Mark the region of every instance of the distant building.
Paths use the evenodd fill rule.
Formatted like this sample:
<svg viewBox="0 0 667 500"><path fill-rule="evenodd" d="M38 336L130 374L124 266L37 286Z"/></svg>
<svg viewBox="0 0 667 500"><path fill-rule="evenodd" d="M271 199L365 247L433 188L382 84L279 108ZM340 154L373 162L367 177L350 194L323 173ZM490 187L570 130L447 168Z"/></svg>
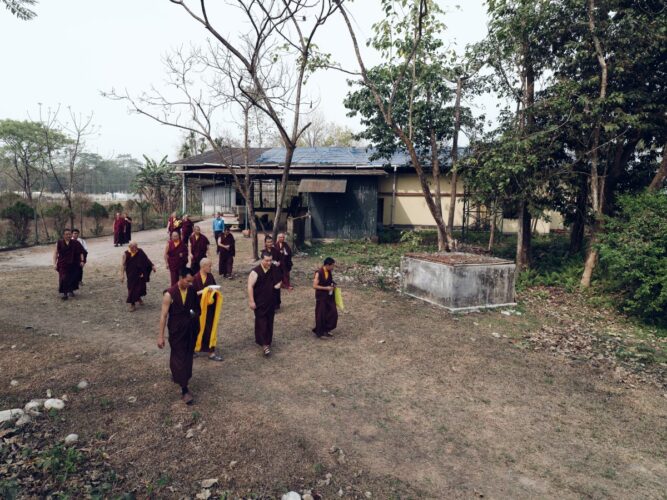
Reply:
<svg viewBox="0 0 667 500"><path fill-rule="evenodd" d="M288 216L305 221L305 234L314 239L351 239L374 238L381 227L408 228L423 228L434 227L435 223L424 199L418 177L406 154L396 154L390 159L370 160L374 151L361 147L296 148L290 171L284 206L285 213L279 224L284 228ZM246 159L241 148L227 148L223 159L212 151L174 162L186 179L196 179L200 182L202 194L202 214L209 216L220 210L238 215L240 222L245 220L245 200L236 190L230 167L239 176L246 175ZM251 148L248 152L247 165L248 173L251 177L256 215L264 225L272 223L285 156L285 148ZM462 181L458 189L454 225L460 227L470 219L470 205L466 205ZM443 213L449 212L450 176L444 173L441 177L441 194ZM541 221L537 228L538 232L549 232L551 224ZM506 219L502 229L511 230L513 222ZM443 160L443 170L450 170L447 162ZM466 153L462 148L460 156Z"/></svg>

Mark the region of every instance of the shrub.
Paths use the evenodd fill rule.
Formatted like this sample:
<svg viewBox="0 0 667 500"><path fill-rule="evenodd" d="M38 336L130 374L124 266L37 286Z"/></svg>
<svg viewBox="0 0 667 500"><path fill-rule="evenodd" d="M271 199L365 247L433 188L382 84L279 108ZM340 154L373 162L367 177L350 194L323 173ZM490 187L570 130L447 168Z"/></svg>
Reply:
<svg viewBox="0 0 667 500"><path fill-rule="evenodd" d="M10 221L11 225L7 237L9 243L14 244L25 245L29 235L29 226L34 217L34 209L22 201L17 201L12 205L5 208L0 212L1 217Z"/></svg>
<svg viewBox="0 0 667 500"><path fill-rule="evenodd" d="M601 236L599 245L601 270L604 274L612 291L621 293L622 301L621 307L630 314L638 316L649 322L666 324L667 317L667 193L645 193L638 195L621 197L619 201L619 213L614 217L608 218L605 222L605 232Z"/></svg>
<svg viewBox="0 0 667 500"><path fill-rule="evenodd" d="M63 231L67 226L68 222L72 215L72 213L69 208L63 206L58 204L54 204L46 208L43 212L44 216L51 219L53 227L57 233L57 235L61 235Z"/></svg>
<svg viewBox="0 0 667 500"><path fill-rule="evenodd" d="M95 226L92 231L95 236L101 236L104 228L103 227L102 221L108 218L109 214L106 208L102 205L96 202L91 206L86 213L87 216L93 218L95 222Z"/></svg>

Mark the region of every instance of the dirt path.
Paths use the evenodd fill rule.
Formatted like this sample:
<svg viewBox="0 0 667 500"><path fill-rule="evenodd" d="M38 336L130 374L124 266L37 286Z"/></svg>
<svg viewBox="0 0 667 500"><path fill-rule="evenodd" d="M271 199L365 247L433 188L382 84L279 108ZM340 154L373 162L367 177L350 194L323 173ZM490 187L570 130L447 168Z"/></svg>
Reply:
<svg viewBox="0 0 667 500"><path fill-rule="evenodd" d="M146 307L132 314L126 313L125 290L118 277L121 252L108 238L89 241L90 255L81 296L64 304L56 297L56 272L50 269L50 249L32 249L0 254L2 280L0 402L18 400L48 383L66 388L86 376L94 390L81 396L78 427L93 435L101 429L115 436L108 444L111 460L138 482L153 482L167 474L174 488L162 496L192 494L196 480L223 476L230 490L276 494L298 487L317 488L325 498L363 496L369 490L375 498L464 498L607 497L663 498L667 487L667 400L657 389L623 387L607 372L558 360L546 354L519 349L513 339L518 330L539 326L540 318L527 314L510 322L497 311L457 317L418 301L370 288L352 286L345 290L346 310L333 341L316 340L310 332L313 320L312 261L296 258L294 276L296 291L283 297L283 309L277 316L274 356L265 361L252 341L252 317L245 300L245 274L250 267L248 241L237 235L237 280L223 283L222 364L197 358L192 386L199 399L194 411L180 407L168 374L168 353L155 348L160 295L169 280L161 256L166 234L163 230L138 233L134 237L160 268L151 283ZM197 432L193 440L183 438L188 424ZM133 406L124 403L130 395L138 396L141 404ZM11 377L21 380L18 388L5 389ZM329 470L334 475L329 484L317 484ZM331 446L344 449L344 457L330 453ZM201 224L210 235L210 221ZM227 464L238 461L233 470Z"/></svg>

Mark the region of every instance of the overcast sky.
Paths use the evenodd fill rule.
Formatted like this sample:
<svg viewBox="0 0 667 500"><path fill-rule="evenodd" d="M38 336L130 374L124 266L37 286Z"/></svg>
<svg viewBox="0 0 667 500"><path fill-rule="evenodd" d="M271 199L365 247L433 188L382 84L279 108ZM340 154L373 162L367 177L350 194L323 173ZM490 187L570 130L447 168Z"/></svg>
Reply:
<svg viewBox="0 0 667 500"><path fill-rule="evenodd" d="M38 16L30 21L21 21L0 9L0 58L2 69L0 80L0 118L27 119L38 115L40 102L43 109L69 106L79 114L93 113L98 132L87 141L88 149L106 157L127 152L140 159L143 153L157 158L166 154L173 159L184 136L181 132L154 122L148 118L128 113L126 103L111 101L101 96L99 92L113 88L137 94L153 85L160 88L164 81L163 55L182 45L205 44L207 33L178 7L167 0L117 0L110 2L83 0L42 0L36 7ZM486 33L486 15L483 0L439 0L446 13L445 21L448 29L443 35L446 43L462 49L465 45L482 39ZM320 109L328 120L358 128L354 120L347 118L342 102L347 90L346 77L338 71L317 73L309 82L309 93L320 97ZM335 18L320 34L319 45L345 67L357 68L341 19ZM357 0L349 6L357 24L358 35L361 41L370 37L371 25L380 17L379 0ZM240 33L236 10L217 0L219 8L211 13L212 21L224 34ZM378 59L366 48L365 55L371 63Z"/></svg>

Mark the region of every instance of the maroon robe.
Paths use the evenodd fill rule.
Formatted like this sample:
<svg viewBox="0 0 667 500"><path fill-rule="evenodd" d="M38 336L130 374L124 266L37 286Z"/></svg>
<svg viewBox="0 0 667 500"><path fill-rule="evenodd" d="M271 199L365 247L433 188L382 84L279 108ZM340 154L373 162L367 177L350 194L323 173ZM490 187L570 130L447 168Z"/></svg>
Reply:
<svg viewBox="0 0 667 500"><path fill-rule="evenodd" d="M253 297L256 307L254 311L255 319L255 342L262 346L272 345L273 331L275 311L275 291L274 286L280 282L281 278L276 267L272 265L266 273L260 264L252 270L257 274L257 280L253 288Z"/></svg>
<svg viewBox="0 0 667 500"><path fill-rule="evenodd" d="M127 279L128 296L126 302L133 305L146 295L147 291L146 283L149 281L153 266L153 264L142 249L138 249L136 254L133 257L129 251L125 251L125 271Z"/></svg>
<svg viewBox="0 0 667 500"><path fill-rule="evenodd" d="M172 236L171 235L174 231L178 231L180 235L180 230L177 226L178 219L175 217L170 216L168 219L168 224L167 229L170 237Z"/></svg>
<svg viewBox="0 0 667 500"><path fill-rule="evenodd" d="M225 245L227 245L231 248L227 249L218 246L219 252L219 274L228 277L232 277L233 268L233 264L235 253L235 239L231 233L223 233L220 238L219 243Z"/></svg>
<svg viewBox="0 0 667 500"><path fill-rule="evenodd" d="M170 306L167 325L169 333L170 355L170 367L173 381L182 387L186 387L192 375L194 347L198 330L200 309L199 298L191 287L187 288L185 303L183 301L177 284L167 290L173 300Z"/></svg>
<svg viewBox="0 0 667 500"><path fill-rule="evenodd" d="M187 245L190 237L193 233L194 223L190 220L181 220L181 240Z"/></svg>
<svg viewBox="0 0 667 500"><path fill-rule="evenodd" d="M132 220L129 216L123 219L123 226L121 236L121 244L128 244L131 240L131 236Z"/></svg>
<svg viewBox="0 0 667 500"><path fill-rule="evenodd" d="M114 245L118 245L122 244L122 240L124 231L124 226L125 222L123 218L115 218L114 221L113 227L114 241Z"/></svg>
<svg viewBox="0 0 667 500"><path fill-rule="evenodd" d="M315 314L315 327L312 331L319 337L326 333L328 333L335 329L337 325L338 314L333 293L323 290L315 290L316 303ZM317 272L320 286L330 286L334 284L332 272L328 272L328 277L325 277L324 269L320 268Z"/></svg>
<svg viewBox="0 0 667 500"><path fill-rule="evenodd" d="M210 348L209 346L211 333L215 314L215 309L218 298L216 294L213 304L210 304L207 309L207 316L204 331L202 337L201 352L215 352L215 347ZM213 275L211 273L207 273L206 282L204 283L200 272L197 272L194 278L192 288L196 293L211 285L216 285ZM200 301L201 297L202 296L198 296Z"/></svg>
<svg viewBox="0 0 667 500"><path fill-rule="evenodd" d="M210 244L208 239L204 234L200 234L199 238L196 238L196 235L193 234L190 238L190 247L192 255L191 268L194 274L199 271L199 263L202 259L206 257L209 244Z"/></svg>
<svg viewBox="0 0 667 500"><path fill-rule="evenodd" d="M80 243L75 240L71 240L67 245L64 240L57 241L57 257L56 268L59 274L59 293L64 294L72 293L79 288L79 270L81 267L81 257L84 251Z"/></svg>
<svg viewBox="0 0 667 500"><path fill-rule="evenodd" d="M180 270L184 267L187 267L188 259L188 250L186 245L181 241L179 245L175 247L174 241L170 240L168 243L167 258L168 267L170 272L171 286L173 286L178 282Z"/></svg>
<svg viewBox="0 0 667 500"><path fill-rule="evenodd" d="M275 244L269 251L270 251L274 265L273 266L276 271L276 275L278 276L278 281L282 281L283 279L282 258L282 254ZM281 302L281 292L280 288L274 290L274 294L275 308L280 310Z"/></svg>
<svg viewBox="0 0 667 500"><path fill-rule="evenodd" d="M280 267L282 274L282 288L291 288L290 277L290 272L293 266L292 259L292 250L286 242L284 243L276 242L276 248L278 249L280 258Z"/></svg>

